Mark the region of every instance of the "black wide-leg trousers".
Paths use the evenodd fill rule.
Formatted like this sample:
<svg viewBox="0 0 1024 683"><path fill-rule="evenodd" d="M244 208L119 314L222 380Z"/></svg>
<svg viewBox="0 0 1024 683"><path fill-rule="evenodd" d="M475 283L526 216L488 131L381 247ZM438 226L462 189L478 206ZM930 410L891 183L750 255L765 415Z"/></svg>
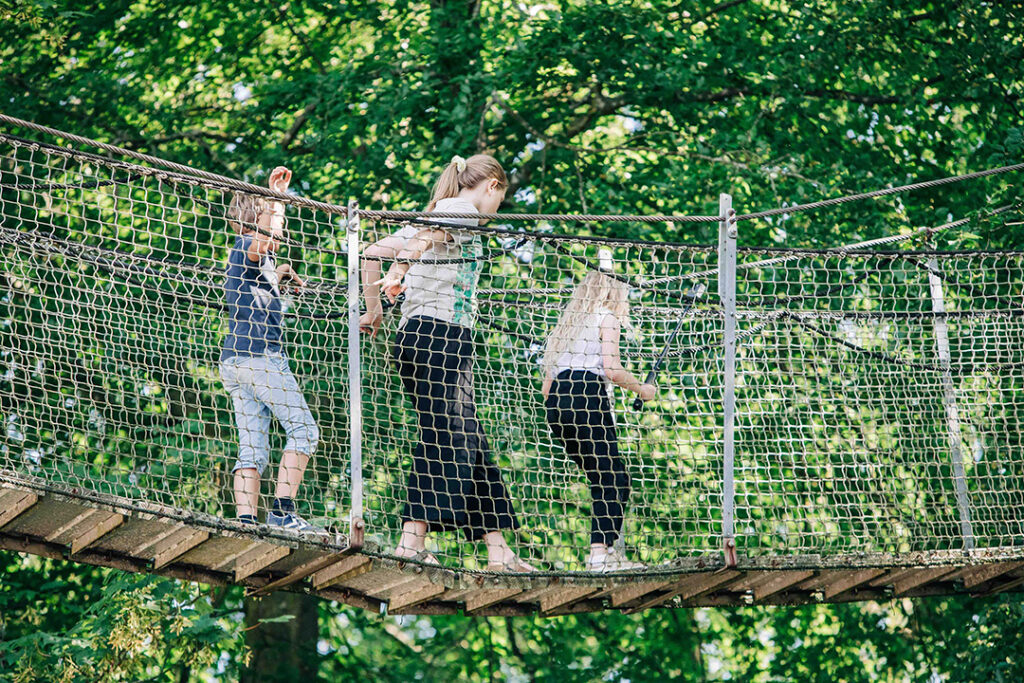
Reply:
<svg viewBox="0 0 1024 683"><path fill-rule="evenodd" d="M612 546L618 538L622 527L624 510L630 494L630 481L624 460L620 455L613 415L604 380L596 374L583 370L564 370L553 381L546 401L547 419L553 434L576 464L582 468L589 481L592 498L591 542Z"/></svg>
<svg viewBox="0 0 1024 683"><path fill-rule="evenodd" d="M499 469L494 463L486 436L476 416L473 387L474 356L471 329L429 317L416 317L409 320L397 335L393 353L406 393L412 401L418 416L420 439L412 454L412 470L408 478L407 501L403 511L403 521L425 521L432 532L462 528L468 540L477 540L487 532L518 528L518 523Z"/></svg>

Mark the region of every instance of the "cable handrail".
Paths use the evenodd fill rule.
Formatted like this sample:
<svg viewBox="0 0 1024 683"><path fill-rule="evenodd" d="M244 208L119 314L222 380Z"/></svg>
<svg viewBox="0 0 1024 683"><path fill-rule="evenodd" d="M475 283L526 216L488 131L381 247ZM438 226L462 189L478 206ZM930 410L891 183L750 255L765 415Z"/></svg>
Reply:
<svg viewBox="0 0 1024 683"><path fill-rule="evenodd" d="M0 113L0 122L36 131L172 170L200 180L212 182L241 191L264 196L285 202L341 215L347 215L347 206L314 200L297 195L281 193L250 183L96 140ZM430 217L437 219L476 219L488 221L610 222L675 223L715 223L723 220L719 215L567 214L518 213L477 214L397 210L360 209L359 214L369 219L408 221ZM736 215L735 221L755 220L780 215L814 210L862 200L930 188L985 177L1024 170L1024 162L984 170L821 200L813 202Z"/></svg>

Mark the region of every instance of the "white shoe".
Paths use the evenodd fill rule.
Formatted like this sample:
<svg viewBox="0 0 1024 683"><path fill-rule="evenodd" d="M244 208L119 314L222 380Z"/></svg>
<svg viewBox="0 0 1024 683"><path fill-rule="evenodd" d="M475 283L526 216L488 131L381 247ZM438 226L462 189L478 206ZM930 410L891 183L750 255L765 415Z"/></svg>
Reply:
<svg viewBox="0 0 1024 683"><path fill-rule="evenodd" d="M631 561L620 551L614 548L609 548L607 553L596 555L592 554L588 557L587 564L587 571L599 573L634 571L642 571L647 569L647 566L641 563Z"/></svg>
<svg viewBox="0 0 1024 683"><path fill-rule="evenodd" d="M286 513L272 511L268 511L266 518L266 525L304 534L325 535L331 535L326 529L313 525L303 518L292 512Z"/></svg>

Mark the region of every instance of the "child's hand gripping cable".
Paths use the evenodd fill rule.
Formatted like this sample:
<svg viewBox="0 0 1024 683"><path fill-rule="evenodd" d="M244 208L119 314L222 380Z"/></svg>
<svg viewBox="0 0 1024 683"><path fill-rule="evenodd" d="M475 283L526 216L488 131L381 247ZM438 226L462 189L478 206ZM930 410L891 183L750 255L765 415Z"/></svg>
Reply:
<svg viewBox="0 0 1024 683"><path fill-rule="evenodd" d="M659 372L675 339L680 331L684 321L698 299L702 297L706 289L705 285L701 283L696 283L690 289L686 296L688 300L681 313L673 330L666 343L647 376L644 383L650 385L655 384ZM633 409L639 411L643 409L644 399L640 397L633 401Z"/></svg>

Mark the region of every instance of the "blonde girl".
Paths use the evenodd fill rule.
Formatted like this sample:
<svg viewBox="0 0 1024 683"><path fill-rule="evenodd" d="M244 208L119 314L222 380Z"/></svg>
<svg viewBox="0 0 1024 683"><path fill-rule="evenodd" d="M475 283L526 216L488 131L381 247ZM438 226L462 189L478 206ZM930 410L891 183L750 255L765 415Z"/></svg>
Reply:
<svg viewBox="0 0 1024 683"><path fill-rule="evenodd" d="M630 561L614 546L621 533L624 509L629 497L630 483L625 464L619 452L615 424L608 393L608 382L637 394L644 402L655 397L655 386L641 382L621 365L619 344L621 329L629 326L628 285L594 270L588 274L576 288L567 306L547 340L543 362L545 377L542 389L550 429L575 463L583 469L590 484L592 499L591 548L587 563L587 571L607 572L644 569L644 565Z"/></svg>
<svg viewBox="0 0 1024 683"><path fill-rule="evenodd" d="M383 318L380 289L393 301L404 291L402 313L393 353L405 390L417 413L421 439L413 449L401 538L394 554L435 564L438 560L426 550L427 532L461 528L470 541L485 540L490 571L533 571L507 545L502 532L518 528L513 506L492 455L483 429L477 418L473 390L473 353L472 330L475 320L475 296L484 247L478 234L457 229L408 226L365 249L362 276L367 311L360 320L361 330L375 336ZM485 154L468 158L454 157L438 179L427 211L465 214L494 213L503 201L508 184L504 170L495 159ZM439 219L447 224L480 225L477 218ZM384 278L380 279L380 259L395 261Z"/></svg>

